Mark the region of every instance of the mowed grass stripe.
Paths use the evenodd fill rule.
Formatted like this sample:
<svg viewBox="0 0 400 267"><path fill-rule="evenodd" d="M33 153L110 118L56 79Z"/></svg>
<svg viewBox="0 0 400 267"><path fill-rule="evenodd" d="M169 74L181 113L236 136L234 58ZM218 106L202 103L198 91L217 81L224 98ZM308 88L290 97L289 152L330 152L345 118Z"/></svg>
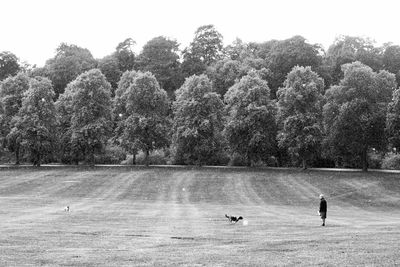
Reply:
<svg viewBox="0 0 400 267"><path fill-rule="evenodd" d="M219 170L205 169L150 169L128 169L58 170L34 171L20 170L16 177L26 181L31 180L32 189L27 189L27 184L16 182L20 187L12 185L13 190L0 198L0 263L5 266L197 266L277 266L288 265L293 266L366 265L395 266L399 264L400 216L400 195L394 190L399 187L399 178L392 175L382 174L335 173L290 171ZM317 214L319 189L327 195L329 208L327 228L320 227L320 219ZM244 217L249 223L246 227L242 223L230 224L224 217L225 213ZM359 194L338 196L363 184L368 186ZM71 213L61 210L67 203L71 204ZM10 179L5 179L1 180L10 185ZM377 203L369 203L367 199L372 199Z"/></svg>

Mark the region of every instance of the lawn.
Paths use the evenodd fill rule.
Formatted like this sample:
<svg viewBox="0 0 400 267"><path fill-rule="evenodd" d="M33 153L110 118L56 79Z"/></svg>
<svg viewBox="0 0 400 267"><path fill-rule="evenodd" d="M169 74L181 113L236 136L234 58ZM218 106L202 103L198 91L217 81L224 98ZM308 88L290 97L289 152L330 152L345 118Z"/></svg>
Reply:
<svg viewBox="0 0 400 267"><path fill-rule="evenodd" d="M180 168L58 168L38 168L0 169L0 266L270 266L292 265L305 266L315 265L324 266L395 266L400 264L400 174L256 169ZM322 228L317 212L320 193L326 194L328 204L327 226ZM224 214L243 216L248 223L229 224ZM70 212L63 211L66 205L70 206Z"/></svg>

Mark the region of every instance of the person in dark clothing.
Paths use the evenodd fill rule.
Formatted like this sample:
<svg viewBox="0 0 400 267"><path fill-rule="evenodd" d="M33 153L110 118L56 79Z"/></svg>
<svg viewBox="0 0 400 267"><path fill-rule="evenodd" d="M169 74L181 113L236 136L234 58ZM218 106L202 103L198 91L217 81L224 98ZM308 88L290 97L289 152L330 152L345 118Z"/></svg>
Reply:
<svg viewBox="0 0 400 267"><path fill-rule="evenodd" d="M322 222L322 226L325 226L325 220L327 216L327 203L323 195L321 193L320 197L320 201L319 214L321 218L323 223Z"/></svg>

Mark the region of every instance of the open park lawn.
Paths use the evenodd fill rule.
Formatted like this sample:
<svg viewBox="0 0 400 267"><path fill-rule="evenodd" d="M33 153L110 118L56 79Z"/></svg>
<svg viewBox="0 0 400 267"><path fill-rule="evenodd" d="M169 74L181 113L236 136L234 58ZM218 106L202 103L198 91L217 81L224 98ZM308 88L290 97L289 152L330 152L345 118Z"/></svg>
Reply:
<svg viewBox="0 0 400 267"><path fill-rule="evenodd" d="M45 167L36 169L28 168L3 168L0 172L0 266L249 266L308 266L312 265L327 266L400 266L400 174L257 169L191 168L90 168ZM322 227L318 212L320 192L324 194L328 202L327 227ZM232 224L225 218L225 214L243 216L247 225L242 223ZM70 206L70 212L63 211L66 205Z"/></svg>

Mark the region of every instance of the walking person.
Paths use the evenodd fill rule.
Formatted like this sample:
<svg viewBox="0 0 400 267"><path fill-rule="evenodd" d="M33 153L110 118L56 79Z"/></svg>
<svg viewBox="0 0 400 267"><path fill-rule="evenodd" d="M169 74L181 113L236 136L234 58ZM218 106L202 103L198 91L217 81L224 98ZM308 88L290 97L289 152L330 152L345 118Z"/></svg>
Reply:
<svg viewBox="0 0 400 267"><path fill-rule="evenodd" d="M327 215L327 203L325 199L323 194L322 194L318 197L320 197L320 201L319 214L322 220L322 226L325 226L325 222Z"/></svg>

